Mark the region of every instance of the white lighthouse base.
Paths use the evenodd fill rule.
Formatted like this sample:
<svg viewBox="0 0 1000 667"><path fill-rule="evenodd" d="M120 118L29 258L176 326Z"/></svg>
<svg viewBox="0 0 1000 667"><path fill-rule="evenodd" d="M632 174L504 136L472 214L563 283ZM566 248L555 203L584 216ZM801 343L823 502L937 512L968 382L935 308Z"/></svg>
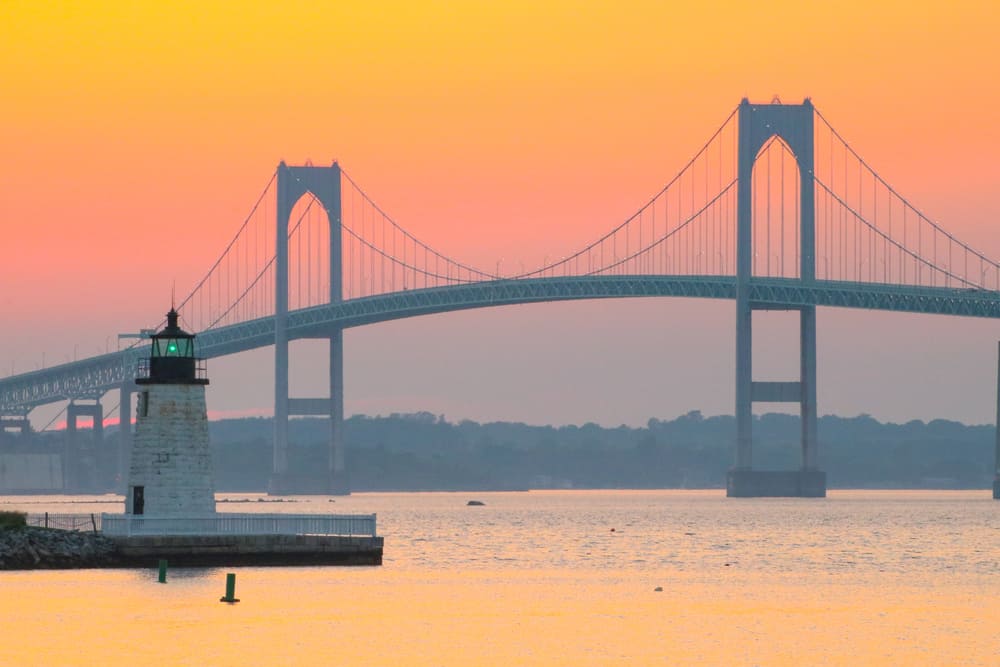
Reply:
<svg viewBox="0 0 1000 667"><path fill-rule="evenodd" d="M205 399L205 386L201 384L150 384L140 385L139 399L130 465L125 513L152 516L204 516L215 513L214 482Z"/></svg>

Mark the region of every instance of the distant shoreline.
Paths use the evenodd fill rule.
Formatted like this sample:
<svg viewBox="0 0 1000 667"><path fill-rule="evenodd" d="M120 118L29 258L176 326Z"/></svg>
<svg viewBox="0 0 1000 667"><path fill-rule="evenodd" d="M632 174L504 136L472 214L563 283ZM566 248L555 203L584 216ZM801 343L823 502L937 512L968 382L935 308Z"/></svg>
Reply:
<svg viewBox="0 0 1000 667"><path fill-rule="evenodd" d="M704 492L711 491L725 492L725 487L605 487L543 488L523 489L479 488L378 489L353 490L351 495L379 494L426 493L518 493L541 492L551 493L566 492L604 492L625 491L629 492L690 491ZM98 498L90 499L78 498L89 494L61 492L57 490L27 493L0 490L0 498L44 497L48 498L59 497L65 499L56 501L48 500L14 501L0 500L0 505L41 505L62 504L66 505L119 504L124 503L124 495L113 499L103 498L110 494L95 494ZM302 502L301 498L317 497L336 498L330 494L311 494L305 493L274 497L265 495L266 491L220 491L216 494L236 495L243 494L263 497L250 499L217 498L216 502L223 504L261 503L295 503ZM846 487L829 487L829 491L969 491L992 492L991 487L924 486L920 487Z"/></svg>
<svg viewBox="0 0 1000 667"><path fill-rule="evenodd" d="M354 492L463 491L550 489L722 489L734 460L735 418L727 415L709 416L695 410L670 420L650 418L645 426L537 426L508 422L453 421L426 412L375 417L355 415L344 421L345 462L349 488ZM818 468L826 474L828 489L991 489L995 475L995 428L943 420L884 423L865 415L847 418L828 415L818 419ZM88 444L89 433L83 428L76 435L82 454L62 460L62 452L73 451L65 433L39 433L28 436L0 435L0 494L101 493L122 490L115 430L106 431L100 449ZM209 426L217 493L258 493L268 489L273 473L273 425L270 419L252 418L212 422ZM329 490L329 423L321 418L302 418L289 423L288 473L295 482L289 488L301 493ZM769 413L754 416L752 468L759 470L798 470L801 465L801 421L794 415Z"/></svg>

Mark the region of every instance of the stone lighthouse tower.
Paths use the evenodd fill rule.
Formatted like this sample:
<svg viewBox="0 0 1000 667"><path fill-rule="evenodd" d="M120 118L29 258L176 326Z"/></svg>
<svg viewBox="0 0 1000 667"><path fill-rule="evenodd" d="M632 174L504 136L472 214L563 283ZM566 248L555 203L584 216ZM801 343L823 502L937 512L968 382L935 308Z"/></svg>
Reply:
<svg viewBox="0 0 1000 667"><path fill-rule="evenodd" d="M141 360L136 380L139 396L126 499L126 513L135 515L196 517L215 514L214 479L209 442L205 395L206 379L204 361L195 357L195 336L180 329L178 325L178 313L172 308L167 317L167 327L152 336L150 358Z"/></svg>

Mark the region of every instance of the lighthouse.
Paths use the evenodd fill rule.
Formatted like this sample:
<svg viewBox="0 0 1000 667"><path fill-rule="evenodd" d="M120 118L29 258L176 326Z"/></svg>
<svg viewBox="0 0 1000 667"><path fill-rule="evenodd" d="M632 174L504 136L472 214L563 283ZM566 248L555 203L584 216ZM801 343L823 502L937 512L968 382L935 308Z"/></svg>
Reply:
<svg viewBox="0 0 1000 667"><path fill-rule="evenodd" d="M204 360L195 356L195 336L178 327L178 313L171 307L165 328L151 337L150 357L140 360L136 381L139 393L126 499L126 515L203 517L215 514L214 479L208 433L205 393L207 382Z"/></svg>

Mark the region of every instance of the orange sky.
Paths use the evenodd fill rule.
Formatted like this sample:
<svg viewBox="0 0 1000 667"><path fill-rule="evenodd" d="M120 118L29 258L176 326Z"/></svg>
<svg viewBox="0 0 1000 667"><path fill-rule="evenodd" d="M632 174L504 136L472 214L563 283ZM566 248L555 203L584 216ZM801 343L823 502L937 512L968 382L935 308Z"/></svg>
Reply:
<svg viewBox="0 0 1000 667"><path fill-rule="evenodd" d="M104 349L117 332L155 323L166 306L172 281L185 294L231 237L278 161L340 161L366 190L407 229L451 256L489 268L501 257L529 265L572 251L621 220L674 174L744 96L764 102L776 94L795 103L808 94L831 122L891 184L959 236L999 258L1000 129L1000 57L996 44L1000 11L990 2L694 3L549 2L383 3L42 3L9 1L0 4L0 227L5 253L0 268L0 303L4 311L0 373L52 363ZM437 340L482 322L473 317L399 329ZM957 337L997 338L991 324L944 321ZM366 395L356 382L355 409L390 411L375 386ZM954 411L954 417L988 419L990 400ZM875 316L871 321L898 342L903 320ZM524 310L506 310L500 327L515 332L529 316ZM538 419L513 402L492 417ZM723 304L699 320L704 327L723 321L732 305ZM484 409L455 404L456 417L485 417ZM711 411L730 411L725 400L717 410L707 387L701 401ZM862 407L830 400L826 410L864 411ZM701 306L680 303L674 312L693 317ZM646 416L669 416L694 406L677 406ZM882 411L889 417L907 416L903 405ZM598 310L570 311L584 323ZM586 421L567 409L565 420ZM990 388L988 372L976 381Z"/></svg>

